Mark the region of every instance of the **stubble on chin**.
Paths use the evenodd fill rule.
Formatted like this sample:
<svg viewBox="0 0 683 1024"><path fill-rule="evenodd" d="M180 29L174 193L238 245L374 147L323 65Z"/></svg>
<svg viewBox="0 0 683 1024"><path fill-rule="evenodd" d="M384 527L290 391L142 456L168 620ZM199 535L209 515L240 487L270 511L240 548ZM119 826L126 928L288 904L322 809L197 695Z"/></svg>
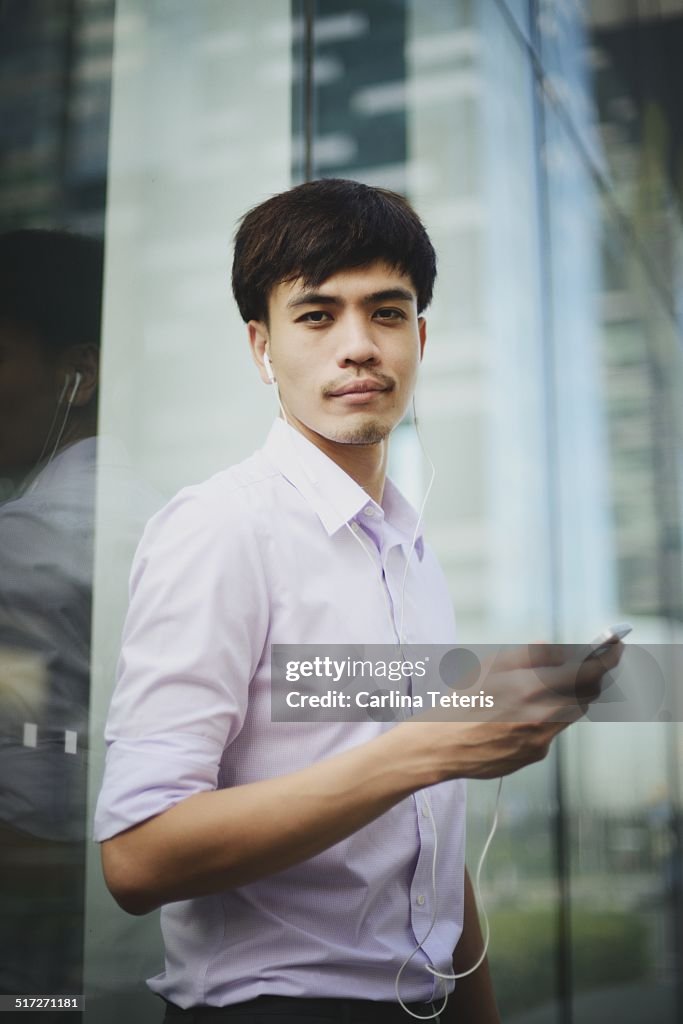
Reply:
<svg viewBox="0 0 683 1024"><path fill-rule="evenodd" d="M378 421L373 421L361 424L353 428L341 429L331 439L339 443L354 445L366 445L377 444L385 440L391 432L391 428L385 424Z"/></svg>

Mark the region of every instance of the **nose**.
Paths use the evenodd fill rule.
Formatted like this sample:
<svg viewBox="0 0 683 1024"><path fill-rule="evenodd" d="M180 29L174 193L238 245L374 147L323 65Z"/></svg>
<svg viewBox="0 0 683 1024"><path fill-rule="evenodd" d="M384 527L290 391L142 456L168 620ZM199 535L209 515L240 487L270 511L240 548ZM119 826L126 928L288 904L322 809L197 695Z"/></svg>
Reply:
<svg viewBox="0 0 683 1024"><path fill-rule="evenodd" d="M374 365L379 361L379 349L372 335L370 327L364 315L349 315L340 326L340 334L337 352L337 362L340 367L344 367L354 364L363 365L367 364Z"/></svg>

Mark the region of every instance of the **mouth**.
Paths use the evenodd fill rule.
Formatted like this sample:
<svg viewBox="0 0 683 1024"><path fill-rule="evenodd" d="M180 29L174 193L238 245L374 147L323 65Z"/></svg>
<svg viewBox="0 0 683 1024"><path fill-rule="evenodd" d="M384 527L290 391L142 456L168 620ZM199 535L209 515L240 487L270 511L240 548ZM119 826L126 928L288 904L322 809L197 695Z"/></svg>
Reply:
<svg viewBox="0 0 683 1024"><path fill-rule="evenodd" d="M380 394L388 392L392 388L388 385L370 380L363 381L355 381L328 393L327 397L334 398L342 398L359 401L366 400L370 400Z"/></svg>

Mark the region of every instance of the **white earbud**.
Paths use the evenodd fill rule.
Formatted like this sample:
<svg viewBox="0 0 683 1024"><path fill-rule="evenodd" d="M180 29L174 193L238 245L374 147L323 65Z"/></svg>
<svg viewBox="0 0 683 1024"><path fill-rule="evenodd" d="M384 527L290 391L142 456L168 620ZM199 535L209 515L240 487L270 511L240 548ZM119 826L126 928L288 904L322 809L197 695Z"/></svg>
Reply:
<svg viewBox="0 0 683 1024"><path fill-rule="evenodd" d="M272 365L267 351L264 351L264 364L267 376L270 384L275 384L276 380L273 371Z"/></svg>
<svg viewBox="0 0 683 1024"><path fill-rule="evenodd" d="M80 386L82 379L80 372L76 371L75 374L74 383L71 392L67 401L67 405L70 409L74 401ZM65 390L69 379L68 374L65 380Z"/></svg>

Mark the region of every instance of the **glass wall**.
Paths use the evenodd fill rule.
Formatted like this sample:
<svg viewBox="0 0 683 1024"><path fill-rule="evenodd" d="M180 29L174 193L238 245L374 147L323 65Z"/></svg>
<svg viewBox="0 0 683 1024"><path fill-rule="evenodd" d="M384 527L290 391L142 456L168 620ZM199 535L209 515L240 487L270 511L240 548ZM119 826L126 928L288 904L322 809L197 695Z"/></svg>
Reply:
<svg viewBox="0 0 683 1024"><path fill-rule="evenodd" d="M667 38L681 38L680 11L629 21L617 8L594 15L560 6L543 11L534 42L542 64L544 91L541 118L546 194L547 240L552 292L553 385L557 430L560 587L560 622L572 638L590 627L584 588L592 573L609 615L634 621L640 641L681 642L681 443L680 428L681 362L679 325L681 197L674 138L680 123ZM681 908L678 774L680 727L663 723L654 708L651 723L584 725L566 736L564 781L569 912L564 936L575 1020L594 1019L601 1011L671 1021L681 1017L680 932ZM598 483L587 501L586 478Z"/></svg>
<svg viewBox="0 0 683 1024"><path fill-rule="evenodd" d="M97 436L98 375L114 0L59 2L0 3L0 853L0 993L13 995L82 993L85 928L85 870L90 830L86 804L90 745L92 569L95 538L95 486L98 458L103 466L107 458Z"/></svg>
<svg viewBox="0 0 683 1024"><path fill-rule="evenodd" d="M683 633L681 379L683 133L680 103L683 2L582 4L574 0L270 0L249 6L233 0L49 0L0 4L2 147L0 233L31 229L28 245L45 245L45 227L104 241L104 274L91 282L90 306L102 307L101 336L50 350L9 310L0 308L0 561L2 872L1 991L85 991L91 1021L156 1020L163 1012L143 983L162 961L157 914L132 919L116 908L102 881L97 848L86 840L102 769L104 720L112 691L130 560L146 518L178 489L242 458L261 444L274 413L271 392L260 388L229 288L231 239L238 216L267 196L306 178L343 176L398 189L416 205L438 250L439 271L416 407L437 478L426 510L428 535L448 575L462 642L587 641L609 622L631 620L636 643L680 643ZM683 1019L683 903L680 788L683 771L681 726L656 717L649 723L585 723L568 730L546 761L505 780L498 829L484 872L483 897L492 927L490 957L503 1018L516 1024ZM45 362L64 361L65 395L45 393L44 377L30 379L35 408L2 371L10 353L36 352ZM411 424L394 433L391 474L417 503L429 476ZM495 783L470 785L468 844L472 871L493 818ZM25 421L1 410L29 409L45 431L18 455L6 454ZM75 261L70 286L78 310L85 300ZM73 797L58 803L53 782L68 778ZM36 494L46 558L36 554ZM34 795L49 774L54 794L40 804ZM64 475L75 451L84 459L81 475ZM78 663L64 656L77 640Z"/></svg>
<svg viewBox="0 0 683 1024"><path fill-rule="evenodd" d="M151 5L144 0L119 0L116 7L107 211L107 257L104 300L101 429L120 438L130 455L135 482L155 492L159 505L186 484L200 480L249 454L265 437L273 412L269 394L254 377L244 328L230 295L231 239L237 219L246 209L290 184L292 23L289 5L281 0L267 0L258 10L218 0ZM139 922L115 908L102 882L97 849L93 849L89 868L86 967L87 1014L98 1022L119 1021L123 1012L141 1022L160 1012L160 1001L145 991L144 978L160 972L163 965L157 913ZM126 519L139 513L131 502L126 514L112 513L107 481L100 475L93 620L93 764L91 798L96 799L103 755L102 733L115 672L118 640L126 605L126 579L130 556Z"/></svg>

